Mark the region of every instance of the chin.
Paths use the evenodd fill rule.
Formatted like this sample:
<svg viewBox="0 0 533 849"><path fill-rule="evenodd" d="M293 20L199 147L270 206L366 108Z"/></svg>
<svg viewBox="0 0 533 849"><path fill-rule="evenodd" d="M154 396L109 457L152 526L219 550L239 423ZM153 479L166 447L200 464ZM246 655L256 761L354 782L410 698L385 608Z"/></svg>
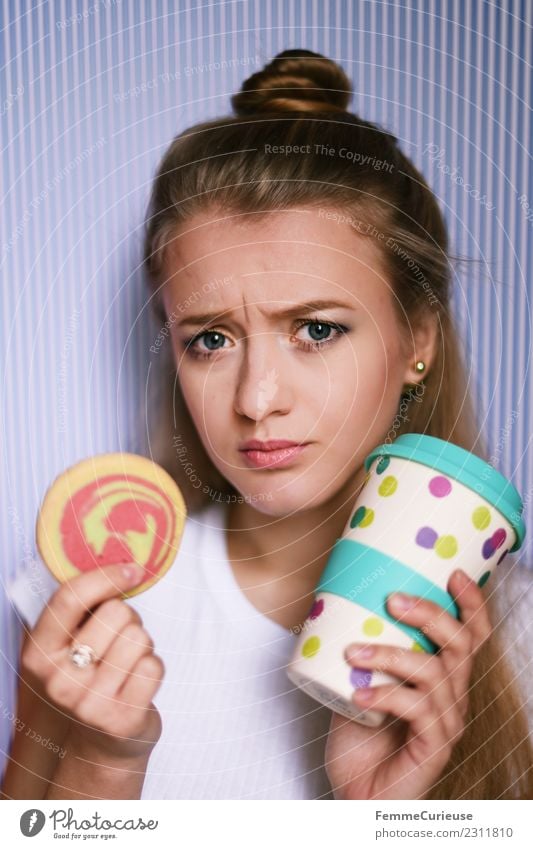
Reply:
<svg viewBox="0 0 533 849"><path fill-rule="evenodd" d="M281 518L285 516L313 509L325 503L332 496L318 483L313 486L302 478L292 486L287 481L276 484L268 486L267 482L261 489L257 488L252 491L234 481L232 483L246 503L259 513L276 518ZM315 497L310 497L310 492L316 492Z"/></svg>

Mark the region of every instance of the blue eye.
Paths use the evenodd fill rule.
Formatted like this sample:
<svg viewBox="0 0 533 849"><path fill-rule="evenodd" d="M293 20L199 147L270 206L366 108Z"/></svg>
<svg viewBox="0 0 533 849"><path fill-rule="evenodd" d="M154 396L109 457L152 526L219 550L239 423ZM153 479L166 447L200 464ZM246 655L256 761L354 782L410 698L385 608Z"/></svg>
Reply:
<svg viewBox="0 0 533 849"><path fill-rule="evenodd" d="M348 332L349 328L343 326L335 323L326 322L316 319L299 320L296 324L298 329L307 325L311 334L314 332L318 337L311 342L300 340L300 347L306 351L320 351L329 345L334 343L344 334ZM330 335L333 330L335 335Z"/></svg>
<svg viewBox="0 0 533 849"><path fill-rule="evenodd" d="M309 331L314 330L318 328L317 334L318 338L313 340L318 342L323 341L328 338L333 326L329 324L322 322L313 322L309 324ZM326 332L326 336L322 336L323 332Z"/></svg>
<svg viewBox="0 0 533 849"><path fill-rule="evenodd" d="M308 325L313 340L309 341L298 339L298 347L306 351L318 351L335 342L339 337L348 332L349 328L335 323L325 322L318 319L304 319L296 321L296 330ZM223 333L217 330L208 330L198 334L185 342L186 353L198 359L209 359L217 351L223 349L223 342L226 337ZM200 340L204 340L207 351L198 350L195 346ZM211 348L209 342L214 343ZM330 334L335 331L334 336ZM314 339L313 334L318 337Z"/></svg>
<svg viewBox="0 0 533 849"><path fill-rule="evenodd" d="M223 341L224 335L216 331L210 331L205 334L206 340L206 344L209 350L214 351L218 349L220 341ZM214 340L214 347L211 348L207 343Z"/></svg>

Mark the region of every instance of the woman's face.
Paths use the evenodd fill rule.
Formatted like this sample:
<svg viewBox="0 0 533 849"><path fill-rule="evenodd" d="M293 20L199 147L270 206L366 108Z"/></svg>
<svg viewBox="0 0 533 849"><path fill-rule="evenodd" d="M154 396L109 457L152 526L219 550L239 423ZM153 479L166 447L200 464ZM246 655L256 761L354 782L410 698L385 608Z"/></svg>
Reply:
<svg viewBox="0 0 533 849"><path fill-rule="evenodd" d="M413 346L404 352L394 311L392 289L381 271L376 247L349 224L340 223L325 210L292 209L260 219L244 214L216 221L216 212L195 217L173 242L167 253L163 297L170 326L174 356L181 390L205 450L222 475L259 511L275 517L325 504L360 475L366 454L385 439L397 412L403 383L412 379ZM306 445L280 465L273 454L243 454L243 443L252 440L286 440ZM319 300L327 303L320 307L304 306Z"/></svg>

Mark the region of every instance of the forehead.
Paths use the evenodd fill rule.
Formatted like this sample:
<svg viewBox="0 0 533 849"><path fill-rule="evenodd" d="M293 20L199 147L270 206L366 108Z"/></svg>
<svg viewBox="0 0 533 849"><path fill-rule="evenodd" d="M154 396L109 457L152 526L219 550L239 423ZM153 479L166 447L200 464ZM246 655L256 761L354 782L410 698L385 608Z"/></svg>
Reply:
<svg viewBox="0 0 533 849"><path fill-rule="evenodd" d="M246 214L202 213L188 219L187 224L178 231L166 251L164 274L164 299L170 304L183 300L186 306L191 301L204 307L224 310L235 309L244 304L270 302L295 303L327 297L365 303L370 307L391 298L390 285L385 273L382 253L373 241L360 233L331 209L297 208L261 216Z"/></svg>

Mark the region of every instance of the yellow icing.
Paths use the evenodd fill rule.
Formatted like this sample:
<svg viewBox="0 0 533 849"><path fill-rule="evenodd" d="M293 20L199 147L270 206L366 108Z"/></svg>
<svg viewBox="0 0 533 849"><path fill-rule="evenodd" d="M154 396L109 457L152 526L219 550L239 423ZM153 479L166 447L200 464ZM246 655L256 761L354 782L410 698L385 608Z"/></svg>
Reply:
<svg viewBox="0 0 533 849"><path fill-rule="evenodd" d="M163 499L155 499L153 491L137 483L133 488L131 484L125 489L117 490L117 482L99 486L95 495L98 499L96 503L82 518L82 526L85 539L90 543L96 555L100 556L103 552L107 541L110 537L116 537L127 546L134 560L141 565L145 566L149 560L155 539L157 524L153 516L149 515L145 517L146 531L141 531L128 530L123 534L109 530L105 523L113 508L127 499L141 496L146 500L156 503L158 507L165 509L167 513L167 521L172 521L166 503Z"/></svg>
<svg viewBox="0 0 533 849"><path fill-rule="evenodd" d="M142 532L131 530L126 531L124 535L126 538L128 547L134 557L135 562L145 566L149 560L156 536L156 531L157 523L153 516L148 514L145 518L145 522L147 527L146 531Z"/></svg>

